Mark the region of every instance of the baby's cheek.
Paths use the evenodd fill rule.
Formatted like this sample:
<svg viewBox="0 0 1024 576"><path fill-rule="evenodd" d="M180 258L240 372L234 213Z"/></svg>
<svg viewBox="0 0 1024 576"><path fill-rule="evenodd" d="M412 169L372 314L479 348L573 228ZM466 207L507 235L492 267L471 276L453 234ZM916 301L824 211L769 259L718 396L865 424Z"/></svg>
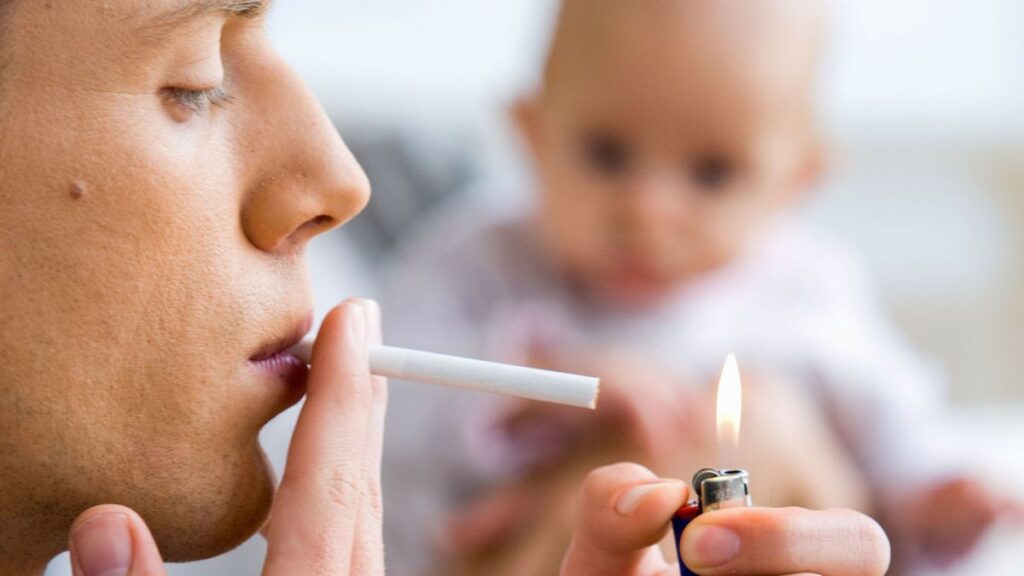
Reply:
<svg viewBox="0 0 1024 576"><path fill-rule="evenodd" d="M751 229L752 223L740 219L732 218L722 222L714 228L704 229L702 242L703 248L701 258L705 267L714 268L724 265L738 257L746 246L750 243L754 235Z"/></svg>

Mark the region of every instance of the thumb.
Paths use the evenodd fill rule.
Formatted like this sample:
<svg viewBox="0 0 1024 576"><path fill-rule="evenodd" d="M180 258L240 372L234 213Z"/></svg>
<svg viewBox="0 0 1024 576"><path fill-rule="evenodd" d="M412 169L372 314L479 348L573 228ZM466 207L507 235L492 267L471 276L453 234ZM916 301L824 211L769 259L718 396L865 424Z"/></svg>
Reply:
<svg viewBox="0 0 1024 576"><path fill-rule="evenodd" d="M72 525L69 538L69 545L73 576L166 576L166 571L156 544L148 528L140 516L129 508L115 505L104 505L91 508L80 515Z"/></svg>

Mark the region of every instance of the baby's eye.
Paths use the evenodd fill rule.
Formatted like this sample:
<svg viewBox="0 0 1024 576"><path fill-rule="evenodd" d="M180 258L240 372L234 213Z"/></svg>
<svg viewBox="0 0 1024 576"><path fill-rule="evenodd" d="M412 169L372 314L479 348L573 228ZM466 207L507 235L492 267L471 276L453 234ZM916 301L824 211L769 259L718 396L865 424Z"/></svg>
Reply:
<svg viewBox="0 0 1024 576"><path fill-rule="evenodd" d="M735 163L729 159L721 156L710 155L699 159L692 164L691 174L694 184L704 191L717 191L726 186L735 178L737 170Z"/></svg>
<svg viewBox="0 0 1024 576"><path fill-rule="evenodd" d="M190 114L200 115L208 111L210 107L227 105L232 101L232 97L221 87L202 90L198 90L176 87L162 89L164 96L170 104L177 106L180 110Z"/></svg>
<svg viewBox="0 0 1024 576"><path fill-rule="evenodd" d="M591 167L604 174L611 175L621 174L629 168L630 156L627 143L621 139L610 135L595 135L585 138L583 145L583 152L585 160Z"/></svg>

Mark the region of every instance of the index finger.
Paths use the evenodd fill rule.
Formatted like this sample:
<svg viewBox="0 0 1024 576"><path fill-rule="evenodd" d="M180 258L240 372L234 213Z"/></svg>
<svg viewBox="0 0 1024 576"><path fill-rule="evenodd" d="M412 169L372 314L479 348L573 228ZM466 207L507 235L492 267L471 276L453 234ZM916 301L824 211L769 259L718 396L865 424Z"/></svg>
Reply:
<svg viewBox="0 0 1024 576"><path fill-rule="evenodd" d="M325 319L314 346L306 400L294 432L281 485L275 498L267 531L268 551L264 575L349 573L353 560L353 548L364 507L373 503L379 493L379 477L373 468L380 455L367 453L381 448L373 439L380 435L373 428L383 426L383 419L376 416L383 411L386 397L384 380L371 378L366 345L371 332L365 305L349 300L330 312ZM372 550L360 550L361 554L383 554L379 535L370 535ZM365 534L360 536L360 548L367 547Z"/></svg>
<svg viewBox="0 0 1024 576"><path fill-rule="evenodd" d="M669 566L656 545L668 532L670 518L685 502L688 492L686 484L678 480L661 479L645 468L636 464L616 464L593 471L585 481L580 502L577 526L562 567L562 576L646 576L665 573Z"/></svg>
<svg viewBox="0 0 1024 576"><path fill-rule="evenodd" d="M799 573L814 573L832 576L880 576L886 573L890 560L890 543L878 523L863 514L847 510L812 511L798 508L735 508L701 515L688 526L682 535L683 558L690 568L704 576L743 574L754 576Z"/></svg>

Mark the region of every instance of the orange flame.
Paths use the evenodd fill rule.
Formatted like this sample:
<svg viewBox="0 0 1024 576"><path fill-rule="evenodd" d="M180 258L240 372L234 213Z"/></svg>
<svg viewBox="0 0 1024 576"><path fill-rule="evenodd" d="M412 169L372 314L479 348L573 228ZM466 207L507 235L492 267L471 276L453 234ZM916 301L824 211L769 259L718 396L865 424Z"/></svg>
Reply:
<svg viewBox="0 0 1024 576"><path fill-rule="evenodd" d="M738 449L739 443L742 406L742 392L740 375L735 355L730 354L727 359L720 379L717 394L717 434L720 451L730 454L735 454Z"/></svg>

